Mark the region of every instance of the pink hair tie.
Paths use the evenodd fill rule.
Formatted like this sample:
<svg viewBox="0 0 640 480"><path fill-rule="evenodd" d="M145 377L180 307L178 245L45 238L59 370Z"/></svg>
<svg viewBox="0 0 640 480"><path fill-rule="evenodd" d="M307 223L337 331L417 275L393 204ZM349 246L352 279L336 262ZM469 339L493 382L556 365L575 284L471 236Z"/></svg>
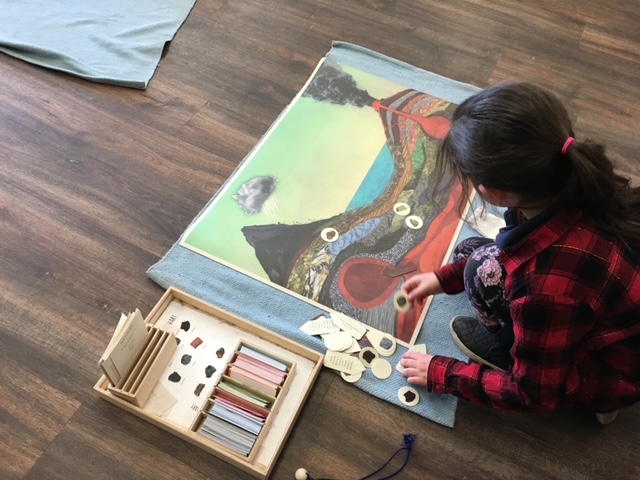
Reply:
<svg viewBox="0 0 640 480"><path fill-rule="evenodd" d="M562 148L561 153L564 155L566 155L569 148L575 140L575 138L571 136L569 136L565 142Z"/></svg>

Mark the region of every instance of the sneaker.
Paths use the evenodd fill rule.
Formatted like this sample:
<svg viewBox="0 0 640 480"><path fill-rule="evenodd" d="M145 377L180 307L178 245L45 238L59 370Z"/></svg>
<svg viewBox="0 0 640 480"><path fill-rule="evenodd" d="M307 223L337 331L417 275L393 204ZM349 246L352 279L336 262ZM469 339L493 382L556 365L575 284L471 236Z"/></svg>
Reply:
<svg viewBox="0 0 640 480"><path fill-rule="evenodd" d="M613 422L617 416L619 411L617 410L612 412L606 413L596 413L596 418L599 423L603 425L607 425Z"/></svg>
<svg viewBox="0 0 640 480"><path fill-rule="evenodd" d="M450 326L451 332L454 340L461 350L472 360L478 363L483 364L497 370L508 370L511 360L509 353L497 347L495 341L495 335L490 332L480 324L478 320L472 317L457 316L452 319Z"/></svg>

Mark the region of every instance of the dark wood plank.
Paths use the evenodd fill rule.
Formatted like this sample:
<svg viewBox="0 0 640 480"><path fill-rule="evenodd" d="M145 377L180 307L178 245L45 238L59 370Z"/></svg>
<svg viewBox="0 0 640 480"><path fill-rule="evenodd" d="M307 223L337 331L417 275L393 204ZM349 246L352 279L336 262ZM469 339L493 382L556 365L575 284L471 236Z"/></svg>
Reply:
<svg viewBox="0 0 640 480"><path fill-rule="evenodd" d="M318 424L350 425L350 429L336 429L334 436L339 438L323 439L318 446L319 452L310 459L307 469L315 476L337 476L341 478L359 478L377 469L402 443L402 434L416 433L418 437L410 463L401 478L517 478L528 479L551 478L607 478L607 464L619 462L616 444L618 437L612 431L604 428L585 415L565 412L541 415L509 414L494 412L472 405L461 404L454 436L448 428L440 426L397 407L386 405L383 401L374 399L342 382L337 382L332 385L315 419ZM321 459L339 457L344 445L350 445L351 461L345 464L329 465ZM619 463L620 471L630 475L640 473L636 460L631 456ZM628 435L634 435L638 418L632 417L629 424L622 427ZM384 410L384 419L375 419L375 413ZM528 458L537 451L539 459ZM522 461L527 461L527 470L522 469Z"/></svg>
<svg viewBox="0 0 640 480"><path fill-rule="evenodd" d="M66 395L35 374L19 361L24 358L13 358L8 354L13 350L8 342L15 344L16 338L4 333L0 339L0 347L3 353L2 364L0 368L0 397L3 401L0 405L0 449L3 453L2 468L2 478L6 480L23 478L50 444L64 427L81 403Z"/></svg>
<svg viewBox="0 0 640 480"><path fill-rule="evenodd" d="M81 478L250 478L232 467L95 397L91 389L98 377L97 362L121 313L137 307L147 313L163 292L144 274L167 250L294 97L334 40L350 41L442 75L482 87L506 79L534 81L555 91L569 105L578 137L601 140L622 171L640 182L636 132L640 127L640 30L640 7L636 1L587 0L580 2L485 0L432 1L390 0L199 0L169 48L146 92L99 85L0 55L0 389L0 479ZM322 372L275 469L273 478L289 480L300 466L317 477L359 478L375 470L400 446L404 432L419 435L411 461L400 478L639 479L640 406L633 406L609 427L600 427L591 416L561 411L544 415L512 415L460 402L455 429L446 428L361 392L330 372Z"/></svg>
<svg viewBox="0 0 640 480"><path fill-rule="evenodd" d="M144 479L167 479L184 478L204 480L208 475L197 470L192 464L196 464L212 475L217 471L221 478L235 478L246 480L253 478L222 462L211 461L211 456L156 428L149 428L145 422L101 400L97 399L80 408L35 466L24 478L29 479L62 479L76 478L109 479L119 478Z"/></svg>

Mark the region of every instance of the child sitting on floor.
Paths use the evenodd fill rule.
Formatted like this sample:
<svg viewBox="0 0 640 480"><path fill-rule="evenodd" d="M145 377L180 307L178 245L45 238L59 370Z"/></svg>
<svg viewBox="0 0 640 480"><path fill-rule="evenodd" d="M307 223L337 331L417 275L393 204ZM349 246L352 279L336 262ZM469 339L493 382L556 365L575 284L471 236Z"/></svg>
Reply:
<svg viewBox="0 0 640 480"><path fill-rule="evenodd" d="M568 113L557 97L532 84L510 83L490 87L464 101L455 111L451 129L441 145L435 163L441 180L449 175L463 182L465 202L474 187L483 201L506 208L506 225L494 240L471 238L459 244L452 263L432 272L414 275L403 287L410 300L417 303L436 293L454 294L467 290L476 317L455 317L450 324L454 340L473 361L467 363L448 357L408 352L401 361L408 383L425 386L431 392L446 393L504 410L549 411L561 405L594 411L602 424L613 420L618 409L628 407L640 399L640 188L632 187L628 179L616 173L602 146L587 140L576 140Z"/></svg>

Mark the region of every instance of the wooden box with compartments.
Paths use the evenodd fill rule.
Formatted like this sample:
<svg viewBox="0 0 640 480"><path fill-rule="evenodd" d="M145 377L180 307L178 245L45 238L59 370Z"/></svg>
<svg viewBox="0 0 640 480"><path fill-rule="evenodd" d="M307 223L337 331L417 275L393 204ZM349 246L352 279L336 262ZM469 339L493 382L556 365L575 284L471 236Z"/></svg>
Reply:
<svg viewBox="0 0 640 480"><path fill-rule="evenodd" d="M103 375L93 388L102 398L128 411L259 478L268 478L323 364L323 355L179 290L170 287L145 320L138 311L122 318L100 362Z"/></svg>

